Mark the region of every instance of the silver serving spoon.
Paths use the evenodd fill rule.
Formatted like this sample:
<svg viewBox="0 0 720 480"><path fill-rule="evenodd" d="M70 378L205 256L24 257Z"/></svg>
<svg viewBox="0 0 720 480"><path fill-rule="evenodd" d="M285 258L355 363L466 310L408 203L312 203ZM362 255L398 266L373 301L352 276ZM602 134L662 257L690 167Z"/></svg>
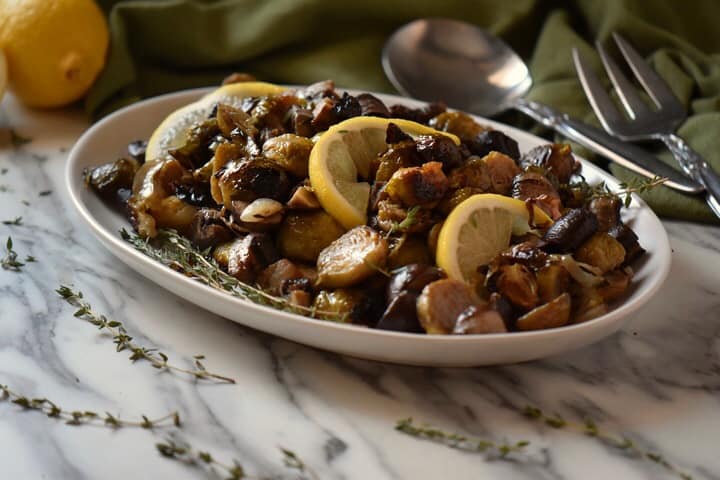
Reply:
<svg viewBox="0 0 720 480"><path fill-rule="evenodd" d="M442 100L452 107L485 116L491 116L508 109L518 110L583 146L625 167L649 178L659 175L668 178L667 186L687 193L698 193L704 190L701 185L672 168L641 148L614 138L602 130L577 121L547 106L523 98L533 83L528 68L517 54L499 38L471 24L449 19L434 18L416 20L398 29L386 42L382 55L382 62L386 75L396 88L404 95L427 101Z"/></svg>

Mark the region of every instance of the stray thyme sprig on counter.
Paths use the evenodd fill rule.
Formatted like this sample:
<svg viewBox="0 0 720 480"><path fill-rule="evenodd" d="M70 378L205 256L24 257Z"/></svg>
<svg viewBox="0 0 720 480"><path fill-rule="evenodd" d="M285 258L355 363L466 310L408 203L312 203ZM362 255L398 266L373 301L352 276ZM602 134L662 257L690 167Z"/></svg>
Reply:
<svg viewBox="0 0 720 480"><path fill-rule="evenodd" d="M21 271L21 269L25 264L17 260L18 256L17 252L13 248L13 242L11 237L8 237L6 243L6 254L0 261L0 265L3 269L17 272Z"/></svg>
<svg viewBox="0 0 720 480"><path fill-rule="evenodd" d="M2 224L10 226L10 225L19 226L23 224L22 221L22 216L17 216L19 217L16 217L12 220L6 220L2 221Z"/></svg>
<svg viewBox="0 0 720 480"><path fill-rule="evenodd" d="M209 452L196 449L186 442L180 442L169 436L164 442L157 443L156 448L160 454L167 458L173 459L188 465L204 469L213 475L224 480L238 480L243 479L268 480L275 477L255 476L247 474L241 463L234 458L231 464L219 461ZM315 480L319 479L316 473L307 467L303 461L293 452L284 448L280 448L283 455L284 466L299 471L305 478Z"/></svg>
<svg viewBox="0 0 720 480"><path fill-rule="evenodd" d="M168 363L168 356L154 348L149 348L139 345L133 341L133 337L129 336L121 322L109 319L105 316L94 311L89 303L84 300L82 292L76 292L67 286L62 286L56 291L67 303L79 309L73 315L78 318L84 320L111 334L116 347L116 351L120 352L126 350L131 352L130 360L134 362L138 360L146 360L155 368L163 370L187 374L199 379L212 379L227 383L236 383L234 379L207 371L201 360L205 357L200 355L194 356L194 370L185 369Z"/></svg>
<svg viewBox="0 0 720 480"><path fill-rule="evenodd" d="M603 432L595 422L589 419L584 420L582 423L568 421L559 415L550 416L545 414L541 409L531 406L526 406L522 413L526 417L543 423L552 428L559 429L563 429L568 428L582 433L590 437L596 438L605 444L625 452L630 456L639 459L645 459L656 463L683 480L692 480L692 476L685 472L681 471L671 464L661 455L655 452L650 452L643 449L630 439L620 435L614 435Z"/></svg>
<svg viewBox="0 0 720 480"><path fill-rule="evenodd" d="M177 410L162 417L155 419L151 419L145 415L141 416L142 420L132 421L123 419L107 412L101 413L85 410L64 410L55 403L46 398L30 398L15 392L6 385L0 385L0 401L8 401L24 409L40 412L51 418L64 421L67 425L78 426L88 424L113 428L133 427L151 429L158 427L170 426L181 427L181 422Z"/></svg>
<svg viewBox="0 0 720 480"><path fill-rule="evenodd" d="M530 445L530 441L519 441L515 443L498 443L493 441L482 439L472 438L456 433L451 433L443 431L434 427L426 426L418 426L414 424L412 418L408 418L397 421L395 429L406 434L419 438L426 439L456 449L471 452L486 453L490 454L494 453L501 457L505 457L511 453L523 452L526 446Z"/></svg>
<svg viewBox="0 0 720 480"><path fill-rule="evenodd" d="M308 307L291 304L287 299L273 295L253 286L240 281L222 270L218 264L208 255L208 251L200 251L195 248L190 241L173 230L165 229L159 230L156 238L151 241L122 229L120 233L122 238L139 251L174 270L209 286L246 300L278 309L306 316L344 323L345 317L334 312L327 312Z"/></svg>

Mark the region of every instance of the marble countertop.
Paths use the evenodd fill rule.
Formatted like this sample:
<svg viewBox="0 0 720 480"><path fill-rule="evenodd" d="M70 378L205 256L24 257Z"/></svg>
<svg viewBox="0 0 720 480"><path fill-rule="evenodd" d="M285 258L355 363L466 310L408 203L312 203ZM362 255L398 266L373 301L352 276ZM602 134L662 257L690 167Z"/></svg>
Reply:
<svg viewBox="0 0 720 480"><path fill-rule="evenodd" d="M106 411L131 419L179 410L183 423L182 429L75 427L7 402L0 402L0 478L39 479L215 478L209 473L160 456L154 445L169 435L211 452L220 461L240 460L249 474L272 478L299 478L299 473L284 467L279 446L293 451L322 479L609 479L678 479L683 471L695 479L720 479L720 228L665 221L673 249L673 270L659 294L616 334L596 344L565 355L526 364L474 369L438 369L395 366L338 356L259 333L202 310L156 286L116 260L92 236L73 211L63 183L63 169L69 148L89 124L79 111L27 112L8 94L0 105L0 221L22 216L22 225L0 225L0 241L11 235L20 260L31 254L38 260L16 272L0 269L0 383L30 397L46 397L67 409ZM155 370L145 362L131 364L126 353L116 353L111 338L73 316L73 309L53 292L61 284L74 284L99 311L124 323L131 335L144 344L157 346L176 361L190 366L193 354L205 354L207 368L237 379L237 385L213 384ZM461 451L408 436L393 429L398 420L407 417L450 431L498 442L530 441L523 452L501 457ZM605 434L632 439L634 448L623 450L570 426L558 430L521 415L527 404L575 422L591 417ZM658 454L678 471L674 472L649 458L637 459L636 451ZM10 142L10 128L33 141L18 148Z"/></svg>

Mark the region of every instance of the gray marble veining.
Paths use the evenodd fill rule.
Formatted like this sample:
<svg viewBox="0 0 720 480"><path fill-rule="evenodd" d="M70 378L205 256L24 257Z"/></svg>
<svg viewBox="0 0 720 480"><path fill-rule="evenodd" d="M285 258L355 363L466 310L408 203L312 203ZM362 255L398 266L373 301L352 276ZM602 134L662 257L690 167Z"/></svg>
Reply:
<svg viewBox="0 0 720 480"><path fill-rule="evenodd" d="M651 461L637 460L606 444L568 429L556 430L524 418L520 412L529 404L573 420L590 416L608 433L627 436L644 449L658 453L695 479L720 479L720 280L720 228L665 221L673 248L673 269L661 292L613 337L569 354L526 364L476 369L437 369L394 366L338 356L259 333L212 315L159 288L118 262L94 240L72 211L61 177L68 149L88 125L78 111L28 112L7 95L0 106L0 170L0 220L23 217L22 226L0 225L0 241L11 235L21 259L30 254L38 259L18 272L0 270L0 382L29 396L46 396L65 408L108 411L133 419L144 413L154 418L177 408L185 421L179 436L223 459L238 458L250 473L293 479L298 475L284 468L278 446L293 450L324 479L598 479L651 479L678 478ZM68 426L5 402L0 404L0 478L42 479L208 478L198 470L160 457L153 446L171 431ZM66 282L80 288L97 309L123 322L140 343L158 346L175 361L190 365L193 353L206 353L208 368L239 380L237 385L213 385L158 371L143 363L130 364L125 353L115 353L111 339L71 315L73 311L53 291ZM411 438L394 430L395 421L409 416L445 429L497 441L530 440L526 453L494 460ZM9 128L34 140L18 149L9 143Z"/></svg>

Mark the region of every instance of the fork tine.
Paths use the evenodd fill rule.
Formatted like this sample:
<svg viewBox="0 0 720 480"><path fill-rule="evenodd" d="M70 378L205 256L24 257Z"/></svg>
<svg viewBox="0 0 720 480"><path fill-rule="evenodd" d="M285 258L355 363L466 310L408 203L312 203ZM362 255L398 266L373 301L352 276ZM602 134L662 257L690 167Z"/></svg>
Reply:
<svg viewBox="0 0 720 480"><path fill-rule="evenodd" d="M636 76L646 91L660 109L670 109L679 110L684 112L684 108L677 98L660 76L649 67L643 58L631 45L631 44L617 33L613 31L612 35L622 54Z"/></svg>
<svg viewBox="0 0 720 480"><path fill-rule="evenodd" d="M626 121L619 112L597 76L576 48L573 48L572 52L574 64L584 91L596 114L605 129L610 132L614 131L613 125L623 125Z"/></svg>
<svg viewBox="0 0 720 480"><path fill-rule="evenodd" d="M634 119L649 111L648 105L643 101L637 93L635 87L626 77L618 66L607 53L600 43L596 41L596 47L609 77L626 111Z"/></svg>

